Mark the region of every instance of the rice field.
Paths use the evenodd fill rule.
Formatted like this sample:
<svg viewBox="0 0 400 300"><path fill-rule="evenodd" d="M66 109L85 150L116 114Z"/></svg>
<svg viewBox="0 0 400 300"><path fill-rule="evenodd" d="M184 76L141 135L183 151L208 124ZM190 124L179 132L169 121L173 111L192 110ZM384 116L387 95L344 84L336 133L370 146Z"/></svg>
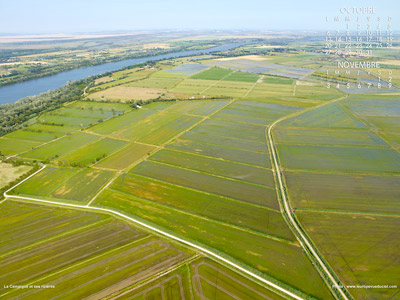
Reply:
<svg viewBox="0 0 400 300"><path fill-rule="evenodd" d="M330 213L317 213L302 211L297 213L301 222L317 246L337 273L344 284L352 286L363 285L397 285L400 279L399 264L392 263L399 260L399 254L398 249L400 240L398 228L400 224L400 218L396 216L361 215ZM349 288L350 293L357 299L393 299L400 289L396 288Z"/></svg>
<svg viewBox="0 0 400 300"><path fill-rule="evenodd" d="M191 63L193 64L186 64L178 65L178 66L171 69L165 71L174 74L176 73L179 74L190 76L199 72L203 70L208 68L207 66L200 64L195 64Z"/></svg>
<svg viewBox="0 0 400 300"><path fill-rule="evenodd" d="M358 129L365 128L364 124L350 115L342 108L338 104L334 103L334 104L327 105L313 110L308 112L306 112L299 116L280 123L279 126L288 127L295 127L318 128L333 128L337 129L341 128L348 129Z"/></svg>
<svg viewBox="0 0 400 300"><path fill-rule="evenodd" d="M106 157L115 152L128 145L128 142L120 140L108 138L104 138L83 146L65 155L58 158L57 161L65 165L70 165L85 166L96 163Z"/></svg>
<svg viewBox="0 0 400 300"><path fill-rule="evenodd" d="M126 193L119 193L114 190L105 190L93 204L97 206L112 208L133 215L144 220L148 220L182 237L224 253L236 261L240 261L260 272L272 280L296 289L320 299L333 299L326 287L302 250L296 245L268 238L264 235L260 235L229 226L204 219L194 215L190 215L179 210L173 210L155 203L147 201ZM298 281L299 275L302 279L301 283ZM287 268L288 264L292 267Z"/></svg>
<svg viewBox="0 0 400 300"><path fill-rule="evenodd" d="M40 146L42 143L34 141L29 141L25 140L0 137L0 153L3 155L13 155L30 150L34 149L36 147Z"/></svg>
<svg viewBox="0 0 400 300"><path fill-rule="evenodd" d="M293 205L298 208L311 209L320 209L324 210L329 209L341 211L369 212L396 213L400 213L400 205L397 200L400 198L400 176L359 175L347 174L323 173L293 172L285 172L285 177L288 188L288 193Z"/></svg>
<svg viewBox="0 0 400 300"><path fill-rule="evenodd" d="M154 146L132 143L103 159L96 164L97 167L116 170L121 170L125 169L131 165L135 162L141 159L152 152L155 148Z"/></svg>
<svg viewBox="0 0 400 300"><path fill-rule="evenodd" d="M133 168L130 172L174 184L218 195L232 198L241 201L270 207L275 209L279 209L278 203L276 197L276 193L275 188L257 185L253 185L242 181L235 181L211 175L175 167L155 162L145 161Z"/></svg>
<svg viewBox="0 0 400 300"><path fill-rule="evenodd" d="M232 73L232 71L226 69L214 67L209 69L208 69L192 76L190 77L193 79L213 80L220 80L228 75Z"/></svg>
<svg viewBox="0 0 400 300"><path fill-rule="evenodd" d="M146 200L150 203L181 211L196 216L200 216L214 222L233 225L240 228L278 237L285 240L294 241L294 238L279 212L265 207L251 205L231 199L174 184L133 173L129 173L120 177L111 185L110 190Z"/></svg>
<svg viewBox="0 0 400 300"><path fill-rule="evenodd" d="M281 128L274 129L274 141L279 144L300 144L304 145L339 146L349 146L384 147L388 147L389 145L375 134L367 131L337 130L315 129L310 129L304 128L300 129L296 128Z"/></svg>
<svg viewBox="0 0 400 300"><path fill-rule="evenodd" d="M271 171L266 169L249 166L250 165L239 164L228 161L221 160L210 157L196 155L191 153L174 151L167 149L165 149L150 157L150 160L176 166L201 172L239 180L247 181L247 182L259 184L271 187L274 187L274 179Z"/></svg>
<svg viewBox="0 0 400 300"><path fill-rule="evenodd" d="M78 149L91 143L95 142L101 138L98 136L83 132L79 132L69 135L67 135L57 140L50 143L46 144L31 151L25 153L20 156L31 159L46 160L50 160L58 158L68 154Z"/></svg>
<svg viewBox="0 0 400 300"><path fill-rule="evenodd" d="M391 149L387 148L344 147L330 147L314 146L288 145L280 144L277 148L279 152L279 157L283 167L286 169L299 170L307 170L347 172L355 173L370 172L379 173L398 174L400 169L400 155Z"/></svg>
<svg viewBox="0 0 400 300"><path fill-rule="evenodd" d="M398 249L396 232L400 184L399 125L400 115L399 102L395 96L357 95L302 113L300 111L345 95L341 92L308 82L305 76L312 70L294 54L287 57L272 57L268 60L243 59L225 59L182 64L176 67L156 65L154 69L116 71L106 80L93 87L88 97L116 102L75 101L40 116L38 122L0 138L0 153L7 155L21 154L21 158L46 162L46 168L14 189L13 194L61 202L102 207L118 211L214 251L307 298L334 299L281 216L266 134L269 125L281 118L296 113L300 114L279 123L272 132L291 205L301 224L345 284L373 284L372 274L378 274L378 282L397 277L396 252L385 248ZM0 290L0 297L6 299L63 297L68 298L157 299L161 298L276 299L280 297L225 267L183 248L107 216L55 208L32 209L33 205L6 201L0 205L9 218L0 218L0 231L5 237L0 265L0 280L6 276L24 284L54 284L57 289L19 290ZM397 291L349 290L355 298L390 298ZM168 95L171 101L156 101L137 108L121 102L156 97ZM33 237L22 232L28 225L33 227ZM43 258L43 267L35 261L35 257ZM191 96L199 100L180 101ZM16 241L10 239L16 232ZM15 252L19 259L12 260Z"/></svg>
<svg viewBox="0 0 400 300"><path fill-rule="evenodd" d="M43 299L49 299L53 297L80 298L91 297L95 298L104 297L130 286L183 261L194 254L177 246L116 220L110 216L66 209L11 202L1 203L1 215L0 230L3 240L0 246L1 250L0 277L1 286L0 295L2 299L32 298ZM11 280L14 286L25 286L28 288L8 288Z"/></svg>
<svg viewBox="0 0 400 300"><path fill-rule="evenodd" d="M255 152L233 148L212 144L188 140L179 139L166 147L169 149L197 154L204 156L207 156L225 161L232 162L240 163L252 166L257 166L267 168L271 168L271 164L269 160L269 155L264 152Z"/></svg>

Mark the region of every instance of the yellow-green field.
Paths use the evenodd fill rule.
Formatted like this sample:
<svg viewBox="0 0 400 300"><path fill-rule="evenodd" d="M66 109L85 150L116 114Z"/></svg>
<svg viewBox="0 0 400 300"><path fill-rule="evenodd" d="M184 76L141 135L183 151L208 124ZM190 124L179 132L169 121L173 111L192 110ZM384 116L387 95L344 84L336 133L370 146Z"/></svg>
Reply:
<svg viewBox="0 0 400 300"><path fill-rule="evenodd" d="M16 228L8 231L7 217L0 224L11 245L4 242L4 270L12 265L19 283L54 284L59 290L0 290L5 299L14 299L36 295L49 299L57 293L66 297L85 298L146 299L285 299L275 290L267 290L261 282L242 275L195 251L128 225L109 216L89 212L93 208L108 209L135 219L176 237L204 248L305 299L335 299L324 275L305 251L283 210L284 200L281 193L286 193L293 215L304 233L316 247L321 258L344 285L396 283L399 272L397 251L398 241L396 230L399 216L400 164L400 102L396 96L362 95L349 96L334 88L328 89L311 77L320 56L301 53L286 53L282 55L212 59L190 62L186 59L157 62L154 66L118 71L96 80L81 101L76 101L40 115L38 122L0 138L0 151L7 156L47 164L44 169L10 191L1 211L11 216ZM362 289L347 289L354 299L389 299L399 289ZM72 205L87 205L87 212L15 203L12 196ZM35 234L25 242L22 230L29 223L40 233L46 225L51 228L42 239ZM28 249L46 260L42 271L31 259ZM65 238L80 250L69 252ZM278 172L282 173L284 190L279 189ZM98 241L94 238L104 226L105 232ZM52 264L46 258L57 257L57 253L64 253ZM52 220L68 230L60 233ZM271 158L276 150L278 168ZM11 232L17 233L15 241L11 241ZM21 260L11 261L15 252ZM93 244L94 254L85 249ZM271 141L268 132L274 123ZM26 264L26 273L17 269ZM306 58L310 60L306 65L301 60Z"/></svg>

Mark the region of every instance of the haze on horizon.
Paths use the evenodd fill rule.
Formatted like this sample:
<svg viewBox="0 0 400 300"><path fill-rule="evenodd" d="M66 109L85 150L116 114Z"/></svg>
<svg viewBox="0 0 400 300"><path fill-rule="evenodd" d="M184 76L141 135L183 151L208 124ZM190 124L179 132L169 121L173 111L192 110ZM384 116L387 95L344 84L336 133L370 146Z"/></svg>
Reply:
<svg viewBox="0 0 400 300"><path fill-rule="evenodd" d="M99 32L153 30L165 29L182 30L198 29L203 30L227 30L231 29L254 30L309 30L318 31L332 28L325 20L326 16L340 15L339 9L344 6L375 6L377 11L376 15L385 18L389 15L393 17L392 23L393 29L400 29L400 19L391 14L400 11L400 1L394 0L363 0L347 1L343 0L333 1L311 0L298 1L292 0L281 1L253 0L240 1L236 0L205 0L201 1L168 0L150 0L146 1L128 0L116 0L112 1L98 0L72 0L68 1L42 0L33 1L27 0L16 0L12 1L0 0L0 10L2 14L0 21L0 34L37 34Z"/></svg>

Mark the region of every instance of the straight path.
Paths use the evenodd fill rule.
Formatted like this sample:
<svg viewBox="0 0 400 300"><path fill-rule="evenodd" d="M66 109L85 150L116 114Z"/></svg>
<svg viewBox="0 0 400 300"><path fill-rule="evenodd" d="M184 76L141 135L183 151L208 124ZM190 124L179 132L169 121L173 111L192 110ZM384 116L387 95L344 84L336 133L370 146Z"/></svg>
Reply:
<svg viewBox="0 0 400 300"><path fill-rule="evenodd" d="M310 108L290 115L285 116L277 120L268 127L267 132L267 142L269 142L271 159L275 170L278 191L282 199L283 207L281 207L283 216L291 226L296 237L300 243L301 247L309 254L318 268L317 271L321 270L325 277L329 282L328 284L331 290L338 299L343 299L347 300L352 299L348 295L348 293L337 277L328 267L318 252L315 246L311 242L309 237L304 234L299 222L293 213L293 210L289 202L286 192L287 189L283 180L282 169L277 155L277 151L272 136L272 129L278 124L283 121L320 107L328 105L348 97L344 96Z"/></svg>
<svg viewBox="0 0 400 300"><path fill-rule="evenodd" d="M217 253L179 237L164 231L151 225L119 212L109 209L98 207L66 203L57 202L29 197L16 196L7 194L7 193L47 167L44 165L43 167L3 193L5 200L12 199L18 199L53 205L60 207L68 207L87 210L99 213L105 213L113 215L129 221L167 238L179 242L197 250L212 257L216 260L233 268L268 286L274 290L276 290L296 300L307 300L294 293L262 277L228 259L223 257Z"/></svg>

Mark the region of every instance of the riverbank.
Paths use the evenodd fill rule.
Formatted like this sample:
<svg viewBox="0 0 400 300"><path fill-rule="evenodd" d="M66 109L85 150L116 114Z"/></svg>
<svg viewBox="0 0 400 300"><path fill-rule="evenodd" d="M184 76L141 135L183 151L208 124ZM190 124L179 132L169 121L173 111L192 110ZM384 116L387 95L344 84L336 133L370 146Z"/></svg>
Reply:
<svg viewBox="0 0 400 300"><path fill-rule="evenodd" d="M11 103L23 98L30 96L34 96L44 92L62 87L69 81L81 80L90 76L103 74L103 73L115 71L128 66L147 62L180 57L200 55L209 53L229 50L240 46L246 43L232 43L206 49L196 50L191 50L169 53L160 55L143 57L114 62L62 72L58 74L14 84L0 87L0 104Z"/></svg>

